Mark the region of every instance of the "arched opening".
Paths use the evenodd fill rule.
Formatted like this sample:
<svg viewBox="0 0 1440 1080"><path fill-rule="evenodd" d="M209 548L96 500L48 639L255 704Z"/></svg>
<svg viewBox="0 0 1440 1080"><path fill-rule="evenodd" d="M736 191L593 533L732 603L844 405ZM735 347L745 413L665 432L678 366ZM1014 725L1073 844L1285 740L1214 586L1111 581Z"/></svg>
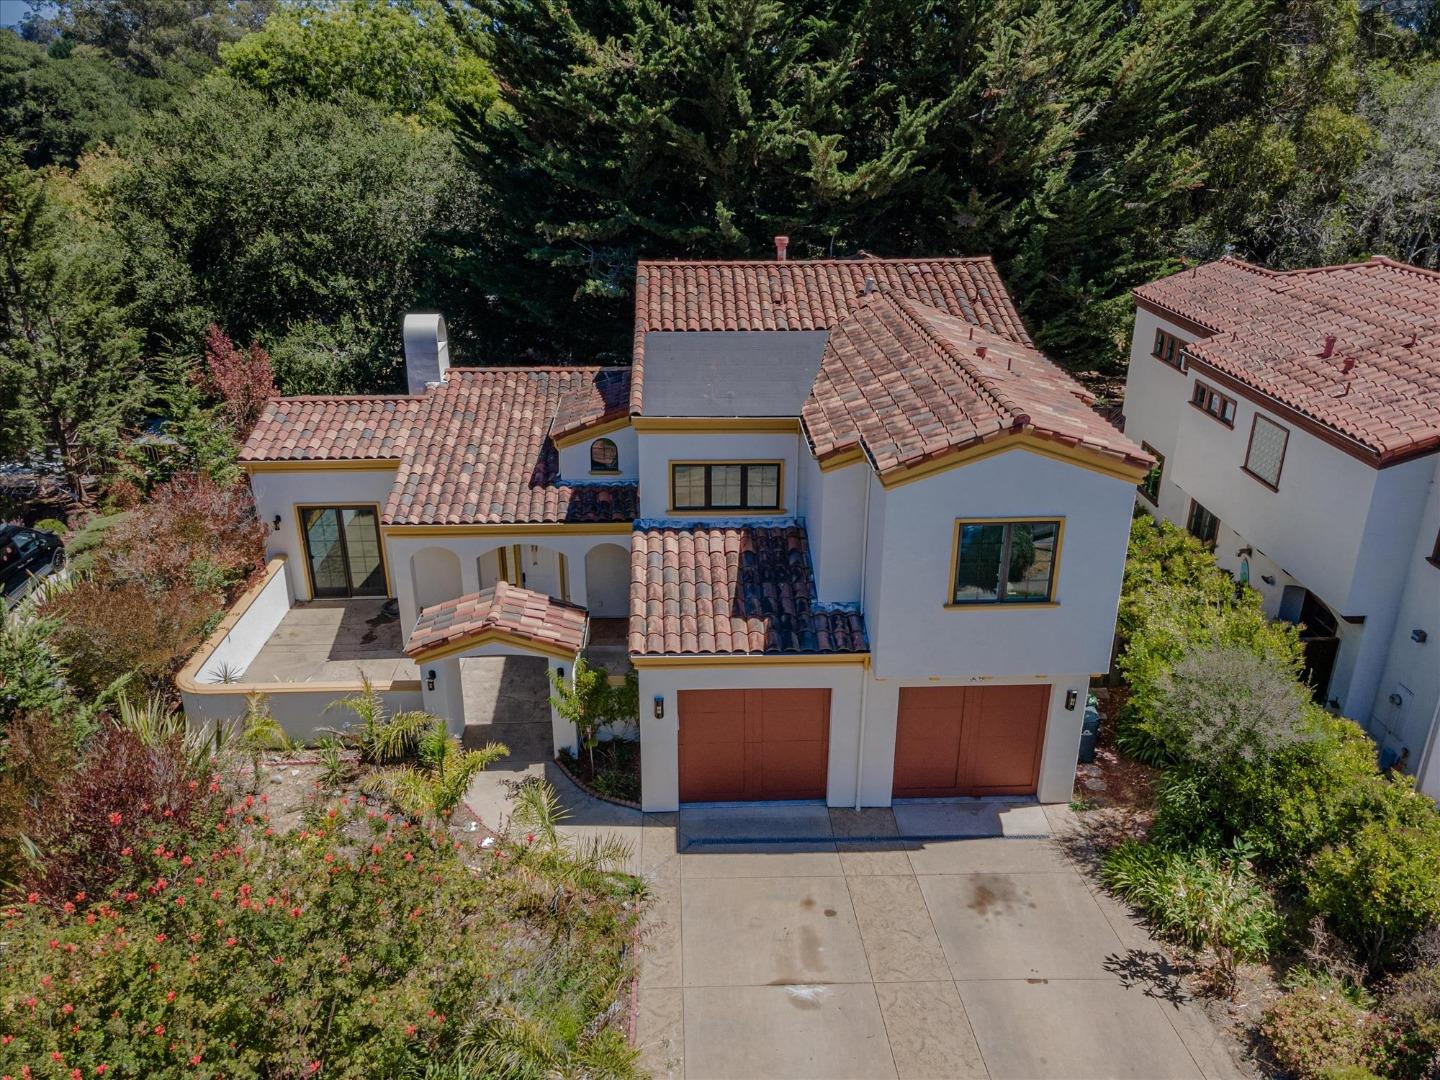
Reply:
<svg viewBox="0 0 1440 1080"><path fill-rule="evenodd" d="M1341 641L1336 616L1317 596L1301 586L1291 585L1283 590L1278 616L1282 621L1298 624L1301 628L1300 637L1304 652L1302 679L1310 685L1315 700L1323 705L1327 701L1330 682L1333 676Z"/></svg>
<svg viewBox="0 0 1440 1080"><path fill-rule="evenodd" d="M590 446L590 472L595 473L616 473L620 472L618 448L613 440L606 438L600 438L593 441Z"/></svg>
<svg viewBox="0 0 1440 1080"><path fill-rule="evenodd" d="M520 543L501 546L484 553L477 560L479 586L482 590L494 587L498 580L566 600L570 600L569 570L565 556L558 551L541 545Z"/></svg>
<svg viewBox="0 0 1440 1080"><path fill-rule="evenodd" d="M603 543L592 547L587 553L585 559L586 589L586 605L593 618L627 618L629 613L629 550L615 543Z"/></svg>
<svg viewBox="0 0 1440 1080"><path fill-rule="evenodd" d="M458 556L445 548L429 547L416 552L411 556L411 568L417 608L422 610L435 604L459 597L462 593L461 563Z"/></svg>

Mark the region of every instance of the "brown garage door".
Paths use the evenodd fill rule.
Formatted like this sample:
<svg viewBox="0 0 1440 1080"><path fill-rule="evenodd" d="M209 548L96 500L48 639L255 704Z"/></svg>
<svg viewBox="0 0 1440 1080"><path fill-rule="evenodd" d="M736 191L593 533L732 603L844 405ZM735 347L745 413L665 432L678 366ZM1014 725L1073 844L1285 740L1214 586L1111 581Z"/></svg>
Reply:
<svg viewBox="0 0 1440 1080"><path fill-rule="evenodd" d="M1049 686L941 687L916 687L900 689L893 788L894 797L933 797L963 795L1033 794L1037 786L1049 692Z"/></svg>
<svg viewBox="0 0 1440 1080"><path fill-rule="evenodd" d="M821 798L825 797L828 756L829 689L758 689L679 691L679 797L682 802Z"/></svg>

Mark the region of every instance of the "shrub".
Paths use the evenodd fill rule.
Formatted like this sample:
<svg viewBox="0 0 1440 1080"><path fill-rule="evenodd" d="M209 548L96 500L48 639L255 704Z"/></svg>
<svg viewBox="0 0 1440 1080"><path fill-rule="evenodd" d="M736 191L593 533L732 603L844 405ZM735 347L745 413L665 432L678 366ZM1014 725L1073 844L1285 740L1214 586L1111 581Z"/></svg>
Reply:
<svg viewBox="0 0 1440 1080"><path fill-rule="evenodd" d="M1250 863L1243 852L1175 851L1153 844L1127 840L1106 856L1103 871L1107 885L1122 897L1144 910L1163 934L1197 950L1209 947L1216 956L1218 973L1225 982L1230 979L1236 961L1266 958L1281 924L1270 896L1256 880Z"/></svg>
<svg viewBox="0 0 1440 1080"><path fill-rule="evenodd" d="M206 390L219 399L221 412L227 420L237 441L243 442L255 425L268 399L276 394L270 357L258 343L252 342L248 349L239 348L218 326L212 324L206 329L204 343L205 367L201 378Z"/></svg>
<svg viewBox="0 0 1440 1080"><path fill-rule="evenodd" d="M100 694L128 675L137 675L150 689L164 686L181 660L198 646L207 623L220 612L218 597L197 594L184 584L154 591L137 582L116 583L108 587L94 579L81 581L46 607L58 619L53 641L77 687L93 695Z"/></svg>
<svg viewBox="0 0 1440 1080"><path fill-rule="evenodd" d="M1407 776L1392 780L1377 776L1369 780L1355 809L1357 824L1343 837L1318 853L1303 877L1308 904L1316 911L1325 915L1342 937L1364 950L1372 964L1388 959L1428 927L1440 923L1440 814L1431 800L1417 792Z"/></svg>
<svg viewBox="0 0 1440 1080"><path fill-rule="evenodd" d="M1374 1023L1367 1012L1352 1002L1340 988L1314 983L1293 989L1269 1008L1264 1015L1261 1030L1269 1041L1279 1063L1299 1080L1322 1080L1333 1069L1369 1069L1375 1036Z"/></svg>
<svg viewBox="0 0 1440 1080"><path fill-rule="evenodd" d="M19 903L0 917L7 944L0 996L7 1004L5 1061L43 1075L97 1075L102 1064L111 1075L352 1076L636 1075L635 1056L618 1025L630 963L626 949L639 915L628 883L603 871L579 885L564 852L502 841L484 852L362 806L335 804L304 832L271 836L264 798L250 796L230 806L215 827L182 831L146 864L123 862L114 888L55 908Z"/></svg>
<svg viewBox="0 0 1440 1080"><path fill-rule="evenodd" d="M143 500L143 494L138 484L131 478L124 476L118 476L107 485L103 504L112 511L128 511L137 508Z"/></svg>
<svg viewBox="0 0 1440 1080"><path fill-rule="evenodd" d="M256 517L250 491L244 483L224 488L205 474L183 474L157 487L148 501L113 527L97 557L97 576L107 584L138 583L151 590L182 588L198 593L226 594L247 580L263 564L265 529Z"/></svg>
<svg viewBox="0 0 1440 1080"><path fill-rule="evenodd" d="M1398 1033L1412 1072L1429 1076L1440 1075L1440 966L1427 963L1393 977L1385 987L1380 1010Z"/></svg>
<svg viewBox="0 0 1440 1080"><path fill-rule="evenodd" d="M54 518L44 518L35 522L34 528L38 530L51 533L61 537L68 531L64 522Z"/></svg>

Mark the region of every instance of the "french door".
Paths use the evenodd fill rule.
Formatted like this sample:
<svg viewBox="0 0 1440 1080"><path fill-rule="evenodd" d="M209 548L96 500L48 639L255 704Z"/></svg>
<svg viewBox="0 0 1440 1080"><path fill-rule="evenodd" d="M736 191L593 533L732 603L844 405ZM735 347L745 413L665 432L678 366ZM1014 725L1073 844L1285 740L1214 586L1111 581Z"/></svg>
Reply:
<svg viewBox="0 0 1440 1080"><path fill-rule="evenodd" d="M379 597L388 595L376 508L372 506L312 506L299 508L313 595L317 598Z"/></svg>

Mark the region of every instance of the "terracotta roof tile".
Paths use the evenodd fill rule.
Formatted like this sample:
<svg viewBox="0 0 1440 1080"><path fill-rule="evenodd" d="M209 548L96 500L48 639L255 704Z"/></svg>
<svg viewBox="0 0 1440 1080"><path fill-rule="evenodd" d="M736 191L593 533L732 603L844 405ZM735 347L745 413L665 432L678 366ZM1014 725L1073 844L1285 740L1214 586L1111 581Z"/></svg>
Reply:
<svg viewBox="0 0 1440 1080"><path fill-rule="evenodd" d="M630 372L629 367L597 370L589 381L583 381L562 396L556 410L550 431L551 437L558 439L627 415L630 390Z"/></svg>
<svg viewBox="0 0 1440 1080"><path fill-rule="evenodd" d="M803 426L818 458L860 446L882 476L938 455L1004 435L1028 432L1142 467L1152 460L1092 408L1093 396L1035 349L970 324L904 296L882 291L868 297L831 330L816 381L802 411Z"/></svg>
<svg viewBox="0 0 1440 1080"><path fill-rule="evenodd" d="M1377 257L1365 263L1278 273L1228 258L1136 288L1136 298L1208 330L1212 335L1192 343L1185 351L1199 361L1355 442L1379 464L1440 448L1440 274ZM1335 337L1327 351L1326 338Z"/></svg>
<svg viewBox="0 0 1440 1080"><path fill-rule="evenodd" d="M638 487L635 483L580 484L562 483L558 476L558 454L547 433L562 399L593 383L597 369L553 368L450 369L443 383L432 389L416 422L424 434L402 462L383 517L387 524L594 523L633 521L638 501Z"/></svg>
<svg viewBox="0 0 1440 1080"><path fill-rule="evenodd" d="M493 588L457 598L423 609L420 613L405 652L413 657L490 633L503 633L527 639L542 647L577 653L584 644L587 621L586 609L549 596L502 582Z"/></svg>
<svg viewBox="0 0 1440 1080"><path fill-rule="evenodd" d="M629 650L634 655L775 654L855 653L868 651L862 615L855 611L821 607L817 602L804 526L709 525L657 525L637 530L632 536Z"/></svg>
<svg viewBox="0 0 1440 1080"><path fill-rule="evenodd" d="M240 461L327 460L398 460L404 456L415 433L415 419L424 399L416 396L305 396L269 400L240 454Z"/></svg>
<svg viewBox="0 0 1440 1080"><path fill-rule="evenodd" d="M642 261L637 265L635 321L630 406L631 413L643 414L643 359L645 336L648 331L763 330L826 330L838 323L863 296L867 277L878 286L919 301L1019 343L1030 344L1029 337L990 257L917 259L888 259L864 257L855 259L733 262L709 261L680 262Z"/></svg>

